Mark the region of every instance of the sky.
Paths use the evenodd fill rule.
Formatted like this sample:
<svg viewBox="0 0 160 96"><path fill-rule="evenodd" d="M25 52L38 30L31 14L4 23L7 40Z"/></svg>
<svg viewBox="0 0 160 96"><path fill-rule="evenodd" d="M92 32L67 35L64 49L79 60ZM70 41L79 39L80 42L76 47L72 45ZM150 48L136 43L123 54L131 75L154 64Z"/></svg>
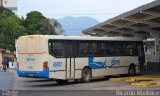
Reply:
<svg viewBox="0 0 160 96"><path fill-rule="evenodd" d="M100 22L102 22L106 20L114 17L125 12L129 11L142 5L143 5L156 0L17 0L18 11L17 12L18 16L22 16L25 17L28 12L33 11L39 11L45 16L49 18L53 18L58 19L67 16L75 16L73 17L86 16L91 17L99 21Z"/></svg>

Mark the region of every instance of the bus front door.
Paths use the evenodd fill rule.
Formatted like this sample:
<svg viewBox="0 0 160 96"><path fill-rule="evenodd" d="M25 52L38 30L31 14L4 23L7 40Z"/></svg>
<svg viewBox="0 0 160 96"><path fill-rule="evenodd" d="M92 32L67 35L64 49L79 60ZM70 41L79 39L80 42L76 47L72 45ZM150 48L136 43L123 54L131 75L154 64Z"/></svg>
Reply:
<svg viewBox="0 0 160 96"><path fill-rule="evenodd" d="M74 46L70 45L66 45L68 46L65 46L65 52L66 66L66 79L74 79L75 77L75 60L74 53L73 49L74 51Z"/></svg>

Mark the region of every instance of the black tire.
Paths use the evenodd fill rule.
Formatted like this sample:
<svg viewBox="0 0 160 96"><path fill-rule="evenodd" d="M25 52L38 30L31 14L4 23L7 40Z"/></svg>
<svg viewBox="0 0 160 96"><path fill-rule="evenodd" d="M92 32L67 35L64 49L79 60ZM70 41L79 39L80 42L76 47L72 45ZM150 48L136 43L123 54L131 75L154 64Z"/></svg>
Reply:
<svg viewBox="0 0 160 96"><path fill-rule="evenodd" d="M91 74L92 74L91 70L88 68L84 68L82 72L82 77L81 81L84 83L90 82L91 78Z"/></svg>
<svg viewBox="0 0 160 96"><path fill-rule="evenodd" d="M109 80L111 78L108 76L104 76L106 80Z"/></svg>
<svg viewBox="0 0 160 96"><path fill-rule="evenodd" d="M64 84L68 83L68 80L66 80L56 79L58 80L54 80L59 84Z"/></svg>
<svg viewBox="0 0 160 96"><path fill-rule="evenodd" d="M136 69L135 65L131 65L130 67L129 65L128 76L135 76L136 74Z"/></svg>

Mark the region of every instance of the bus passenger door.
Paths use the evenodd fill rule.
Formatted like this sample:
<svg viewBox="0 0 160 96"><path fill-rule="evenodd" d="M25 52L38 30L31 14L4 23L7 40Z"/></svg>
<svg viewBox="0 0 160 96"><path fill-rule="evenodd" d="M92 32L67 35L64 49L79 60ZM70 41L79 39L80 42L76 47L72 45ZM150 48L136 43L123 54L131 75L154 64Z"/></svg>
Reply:
<svg viewBox="0 0 160 96"><path fill-rule="evenodd" d="M145 62L145 56L144 51L143 44L140 43L138 46L138 53L139 59L140 71L142 71L143 70L145 65L144 66Z"/></svg>
<svg viewBox="0 0 160 96"><path fill-rule="evenodd" d="M74 79L75 77L75 63L74 50L74 46L70 45L66 45L65 48L65 52L66 66L66 79Z"/></svg>

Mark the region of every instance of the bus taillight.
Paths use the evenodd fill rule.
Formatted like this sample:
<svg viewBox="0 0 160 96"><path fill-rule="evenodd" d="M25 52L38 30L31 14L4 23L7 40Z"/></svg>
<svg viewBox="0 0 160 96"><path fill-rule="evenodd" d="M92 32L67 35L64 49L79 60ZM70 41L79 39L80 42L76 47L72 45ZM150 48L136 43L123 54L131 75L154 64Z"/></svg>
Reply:
<svg viewBox="0 0 160 96"><path fill-rule="evenodd" d="M43 68L48 68L48 62L47 61L43 63Z"/></svg>

